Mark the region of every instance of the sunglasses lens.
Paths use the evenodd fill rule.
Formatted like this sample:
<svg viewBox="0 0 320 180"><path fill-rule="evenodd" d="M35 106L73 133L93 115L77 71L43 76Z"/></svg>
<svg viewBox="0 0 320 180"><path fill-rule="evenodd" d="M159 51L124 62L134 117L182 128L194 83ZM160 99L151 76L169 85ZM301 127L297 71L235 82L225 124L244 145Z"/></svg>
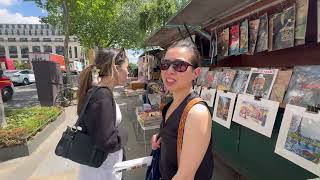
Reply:
<svg viewBox="0 0 320 180"><path fill-rule="evenodd" d="M167 62L163 61L165 62L161 62L160 67L161 70L165 70L169 69L170 65L170 64L171 63Z"/></svg>
<svg viewBox="0 0 320 180"><path fill-rule="evenodd" d="M188 64L182 61L176 61L178 62L174 63L173 67L175 71L180 72L185 72L187 70L188 66Z"/></svg>

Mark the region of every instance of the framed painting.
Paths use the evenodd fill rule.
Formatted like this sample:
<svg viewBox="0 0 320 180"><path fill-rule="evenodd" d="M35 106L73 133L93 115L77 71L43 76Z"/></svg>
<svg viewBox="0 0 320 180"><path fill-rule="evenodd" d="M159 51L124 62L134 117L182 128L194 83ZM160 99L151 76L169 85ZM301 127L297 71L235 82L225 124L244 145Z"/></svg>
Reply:
<svg viewBox="0 0 320 180"><path fill-rule="evenodd" d="M231 92L226 93L223 91L217 91L216 99L213 113L212 120L216 122L229 129L230 127L233 113L236 97L236 93L229 93Z"/></svg>

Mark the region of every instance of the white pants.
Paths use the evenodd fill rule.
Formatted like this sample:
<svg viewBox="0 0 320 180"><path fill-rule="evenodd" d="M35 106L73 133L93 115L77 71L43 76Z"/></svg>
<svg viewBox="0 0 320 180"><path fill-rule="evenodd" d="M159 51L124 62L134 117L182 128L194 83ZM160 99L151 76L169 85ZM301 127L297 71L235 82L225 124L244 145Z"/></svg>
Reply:
<svg viewBox="0 0 320 180"><path fill-rule="evenodd" d="M83 165L80 165L78 180L121 180L122 176L122 173L113 173L113 166L117 163L122 161L123 153L122 149L114 153L108 154L108 156L107 158L99 168L95 168Z"/></svg>

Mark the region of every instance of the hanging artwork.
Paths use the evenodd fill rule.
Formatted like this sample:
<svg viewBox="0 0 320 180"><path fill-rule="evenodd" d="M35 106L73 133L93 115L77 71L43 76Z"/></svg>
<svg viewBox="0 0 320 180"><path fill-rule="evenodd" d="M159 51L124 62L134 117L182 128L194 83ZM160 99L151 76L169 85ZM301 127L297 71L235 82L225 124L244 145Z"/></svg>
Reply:
<svg viewBox="0 0 320 180"><path fill-rule="evenodd" d="M234 81L232 85L231 92L236 93L244 93L244 92L246 85L250 72L250 69L249 71L239 70L238 70L236 75L234 79Z"/></svg>
<svg viewBox="0 0 320 180"><path fill-rule="evenodd" d="M273 20L273 39L272 50L277 50L292 47L294 46L295 25L295 16L296 18L295 9L295 5L285 10L281 13L274 16Z"/></svg>
<svg viewBox="0 0 320 180"><path fill-rule="evenodd" d="M219 33L218 38L218 55L221 56L228 56L229 46L229 28L224 29L223 31Z"/></svg>
<svg viewBox="0 0 320 180"><path fill-rule="evenodd" d="M213 83L215 76L216 71L214 70L212 71L208 71L206 75L206 87L210 87L211 88L216 89L216 87L213 87Z"/></svg>
<svg viewBox="0 0 320 180"><path fill-rule="evenodd" d="M260 19L255 19L257 20L253 20L249 22L249 54L254 54L256 46L258 33L259 27Z"/></svg>
<svg viewBox="0 0 320 180"><path fill-rule="evenodd" d="M272 91L270 96L270 100L276 101L281 103L283 101L285 93L288 87L293 71L294 70L290 69L288 70L279 70L278 73L277 77L273 86Z"/></svg>
<svg viewBox="0 0 320 180"><path fill-rule="evenodd" d="M194 87L194 91L199 95L201 95L201 91L202 87L200 86L195 85Z"/></svg>
<svg viewBox="0 0 320 180"><path fill-rule="evenodd" d="M209 107L213 107L214 100L216 93L216 89L207 88L203 87L205 88L202 88L201 97L207 104Z"/></svg>
<svg viewBox="0 0 320 180"><path fill-rule="evenodd" d="M240 25L240 51L239 49L240 54L244 54L248 53L248 50L249 46L248 48L249 32L249 24L248 20L243 21Z"/></svg>
<svg viewBox="0 0 320 180"><path fill-rule="evenodd" d="M246 85L245 92L247 94L253 95L256 96L261 96L262 98L269 99L270 94L274 83L275 79L277 76L278 69L264 69L252 68Z"/></svg>
<svg viewBox="0 0 320 180"><path fill-rule="evenodd" d="M217 90L223 90L230 91L232 83L233 83L234 78L236 74L236 70L230 69L224 69L223 72L216 73L215 79L216 81L217 86Z"/></svg>
<svg viewBox="0 0 320 180"><path fill-rule="evenodd" d="M305 44L305 38L307 26L308 8L309 4L309 0L296 0L296 6L297 10L296 15L295 35L295 45L300 45Z"/></svg>
<svg viewBox="0 0 320 180"><path fill-rule="evenodd" d="M255 100L253 96L244 95L239 93L238 97L237 102L234 113L233 120L233 121L238 123L246 127L255 131L268 137L271 137L272 132L277 113L279 105L279 102L272 101L263 99L257 100Z"/></svg>
<svg viewBox="0 0 320 180"><path fill-rule="evenodd" d="M231 124L232 116L234 108L236 98L236 94L234 93L229 93L231 92L226 93L222 91L217 91L217 93L215 103L212 120L220 124L229 129Z"/></svg>
<svg viewBox="0 0 320 180"><path fill-rule="evenodd" d="M279 14L272 14L274 15L270 15L269 19L269 23L268 38L268 51L272 51L273 47L272 48L273 42L273 30L274 26L273 28L274 24L273 26L274 18Z"/></svg>
<svg viewBox="0 0 320 180"><path fill-rule="evenodd" d="M305 108L292 105L288 104L285 110L276 145L275 152L276 153L292 162L305 169L319 176L320 176L320 113L315 113L307 112Z"/></svg>
<svg viewBox="0 0 320 180"><path fill-rule="evenodd" d="M232 26L230 31L230 35L231 37L230 42L229 55L238 55L239 53L239 35L240 29L239 24Z"/></svg>
<svg viewBox="0 0 320 180"><path fill-rule="evenodd" d="M290 81L289 87L285 96L284 103L288 103L294 105L305 107L309 106L307 105L315 106L320 103L320 65L316 65L318 66L296 66L293 73L292 77Z"/></svg>
<svg viewBox="0 0 320 180"><path fill-rule="evenodd" d="M258 33L256 49L255 48L255 52L260 52L268 50L268 16L269 15L265 14L264 15L260 17L260 21Z"/></svg>
<svg viewBox="0 0 320 180"><path fill-rule="evenodd" d="M211 36L210 43L211 44L210 49L211 61L211 65L213 62L213 57L217 56L217 35L216 30L215 30L211 32Z"/></svg>
<svg viewBox="0 0 320 180"><path fill-rule="evenodd" d="M206 81L206 75L209 70L209 67L201 67L201 70L200 75L197 79L197 83L195 83L199 86L204 86Z"/></svg>

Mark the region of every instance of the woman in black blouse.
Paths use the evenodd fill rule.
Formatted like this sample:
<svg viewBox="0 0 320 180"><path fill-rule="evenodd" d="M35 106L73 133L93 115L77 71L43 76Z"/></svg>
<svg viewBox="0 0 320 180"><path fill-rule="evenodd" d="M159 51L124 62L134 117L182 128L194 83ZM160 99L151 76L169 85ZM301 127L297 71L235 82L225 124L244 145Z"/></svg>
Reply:
<svg viewBox="0 0 320 180"><path fill-rule="evenodd" d="M182 148L179 160L177 157L177 138L180 119L184 109L191 100L199 96L192 90L193 82L200 74L199 61L200 63L200 56L198 51L194 45L189 40L184 40L176 43L169 47L160 65L162 79L166 88L173 94L173 101L166 105L163 110L163 116L164 120L161 125L159 137L157 141L157 135L154 136L152 142L152 148L155 149L161 148L160 169L162 179L169 180L210 180L213 172L213 160L211 136L211 132L212 124L210 111L204 102L200 102L192 107L187 116L184 130Z"/></svg>

